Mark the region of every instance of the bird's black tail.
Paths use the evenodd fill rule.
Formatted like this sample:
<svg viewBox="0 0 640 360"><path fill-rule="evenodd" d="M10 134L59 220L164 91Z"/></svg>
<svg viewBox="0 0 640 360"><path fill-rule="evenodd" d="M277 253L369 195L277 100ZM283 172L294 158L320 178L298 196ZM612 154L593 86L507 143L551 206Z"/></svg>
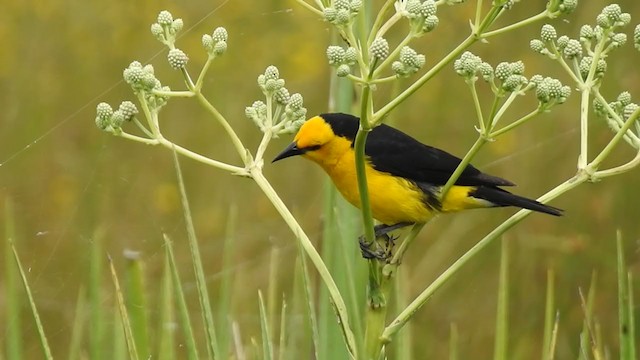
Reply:
<svg viewBox="0 0 640 360"><path fill-rule="evenodd" d="M487 200L497 206L513 206L523 208L556 216L561 216L564 210L543 204L535 200L516 195L500 188L494 187L480 186L476 189L468 194L476 198Z"/></svg>

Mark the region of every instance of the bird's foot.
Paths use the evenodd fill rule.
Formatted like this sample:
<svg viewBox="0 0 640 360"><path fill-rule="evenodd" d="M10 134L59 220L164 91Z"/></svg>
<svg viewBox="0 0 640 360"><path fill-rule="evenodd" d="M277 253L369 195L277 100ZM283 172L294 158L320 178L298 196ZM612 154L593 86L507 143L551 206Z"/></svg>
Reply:
<svg viewBox="0 0 640 360"><path fill-rule="evenodd" d="M394 230L411 225L411 223L399 223L392 225L385 225L383 224L374 226L375 241L369 243L364 235L359 237L359 242L363 258L368 259L376 259L385 261L391 258L393 254L393 248L398 237L390 236L388 233Z"/></svg>

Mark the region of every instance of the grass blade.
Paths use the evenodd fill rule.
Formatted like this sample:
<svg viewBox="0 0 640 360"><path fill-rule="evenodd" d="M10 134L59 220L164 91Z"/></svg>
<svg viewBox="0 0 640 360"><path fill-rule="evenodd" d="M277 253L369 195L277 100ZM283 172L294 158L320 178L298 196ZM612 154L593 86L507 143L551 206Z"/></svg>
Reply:
<svg viewBox="0 0 640 360"><path fill-rule="evenodd" d="M127 344L123 330L123 325L122 318L120 314L119 304L116 300L113 311L111 312L113 319L111 333L111 337L114 343L110 344L113 350L111 357L105 356L106 358L119 359L126 359L128 350L127 348Z"/></svg>
<svg viewBox="0 0 640 360"><path fill-rule="evenodd" d="M22 301L18 283L19 281L11 249L12 243L16 238L13 205L8 198L5 202L5 274L4 279L5 283L4 292L5 290L6 314L5 334L6 354L8 360L17 360L22 359L22 351L23 345L22 340L21 305Z"/></svg>
<svg viewBox="0 0 640 360"><path fill-rule="evenodd" d="M494 355L494 360L503 360L507 359L508 338L508 294L509 290L508 277L508 266L509 260L507 242L503 237L501 244L501 258L499 278L498 297L496 320Z"/></svg>
<svg viewBox="0 0 640 360"><path fill-rule="evenodd" d="M275 334L276 314L276 304L280 303L277 301L278 277L279 251L277 247L273 246L270 253L269 271L269 275L267 299L267 312L268 324L271 326L269 330L271 334Z"/></svg>
<svg viewBox="0 0 640 360"><path fill-rule="evenodd" d="M408 324L404 328L399 330L393 343L396 351L394 359L403 360L410 360L414 358L412 354L412 324ZM408 282L407 269L404 268L397 271L394 278L395 285L394 287L395 291L394 295L395 301L395 306L398 313L408 305Z"/></svg>
<svg viewBox="0 0 640 360"><path fill-rule="evenodd" d="M86 316L86 300L85 289L81 287L78 293L76 304L74 322L73 326L72 331L69 348L69 354L68 359L73 360L80 359L82 339L83 339L84 332Z"/></svg>
<svg viewBox="0 0 640 360"><path fill-rule="evenodd" d="M133 331L126 307L124 296L121 289L113 262L109 255L109 265L113 284L115 289L118 309L119 310L120 318L127 347L129 359L133 360L137 360L139 359L134 338Z"/></svg>
<svg viewBox="0 0 640 360"><path fill-rule="evenodd" d="M191 360L195 360L199 359L197 349L189 315L189 312L185 298L184 293L175 260L172 243L167 235L163 233L163 237L165 246L165 252L171 272L173 288L177 302L180 326L183 330L184 336L186 343L187 359Z"/></svg>
<svg viewBox="0 0 640 360"><path fill-rule="evenodd" d="M552 343L555 343L555 339L552 338L558 322L558 316L556 316L554 321L554 302L555 296L554 292L555 288L554 269L548 269L547 274L547 283L545 307L545 315L543 339L542 360L551 360L554 356L554 352L552 348Z"/></svg>
<svg viewBox="0 0 640 360"><path fill-rule="evenodd" d="M314 300L311 284L307 270L306 256L301 246L298 246L299 252L298 261L299 259L299 268L302 275L302 284L304 291L307 317L311 328L311 335L313 342L315 359L321 359L319 356L320 343L318 322L316 317Z"/></svg>
<svg viewBox="0 0 640 360"><path fill-rule="evenodd" d="M209 359L220 359L220 353L217 342L212 311L209 298L205 275L195 231L185 187L184 181L178 160L177 153L173 150L173 158L180 192L180 196L186 225L191 255L196 278L196 284L198 292L202 317L207 338L207 348Z"/></svg>
<svg viewBox="0 0 640 360"><path fill-rule="evenodd" d="M222 261L222 268L219 292L217 304L217 320L218 328L223 330L218 333L218 344L220 353L223 359L228 357L230 342L230 335L232 331L229 319L230 315L230 303L233 294L232 285L234 272L229 270L233 268L235 259L236 229L237 209L235 205L231 205L229 210L225 233L225 238L223 246Z"/></svg>
<svg viewBox="0 0 640 360"><path fill-rule="evenodd" d="M637 359L636 343L634 340L636 339L635 322L634 312L635 308L633 294L633 279L632 272L628 271L627 281L628 299L628 314L629 320L628 337L629 341L628 346L629 359Z"/></svg>
<svg viewBox="0 0 640 360"><path fill-rule="evenodd" d="M283 293L281 308L280 320L279 339L278 360L284 360L287 358L285 357L287 338L287 330L286 326L287 318L286 319L287 306L286 299Z"/></svg>
<svg viewBox="0 0 640 360"><path fill-rule="evenodd" d="M14 258L17 265L22 282L28 298L31 311L35 321L38 332L39 339L43 350L44 356L47 360L53 359L51 352L44 330L43 326L32 295L31 290L17 252L13 243L10 239L9 241L10 245Z"/></svg>
<svg viewBox="0 0 640 360"><path fill-rule="evenodd" d="M143 265L138 252L128 250L124 250L124 257L126 260L126 270L125 274L126 284L126 290L124 294L133 336L138 354L141 358L146 359L151 356L149 345L149 341L147 311L148 308L145 294Z"/></svg>
<svg viewBox="0 0 640 360"><path fill-rule="evenodd" d="M102 245L103 237L102 231L97 230L90 242L90 267L88 277L88 289L89 317L92 330L88 333L89 339L89 356L91 359L98 360L105 358L104 351L104 332L106 328L104 321L102 294L102 275L103 258L104 254Z"/></svg>
<svg viewBox="0 0 640 360"><path fill-rule="evenodd" d="M459 358L458 350L459 346L459 336L456 324L455 323L451 323L450 327L450 331L449 354L449 360L458 360Z"/></svg>
<svg viewBox="0 0 640 360"><path fill-rule="evenodd" d="M270 326L267 311L263 300L262 291L258 290L259 303L261 324L262 346L262 360L273 360L273 350L271 340L270 330Z"/></svg>
<svg viewBox="0 0 640 360"><path fill-rule="evenodd" d="M158 356L158 360L172 360L176 358L175 349L175 333L174 329L175 317L175 313L173 305L174 301L172 281L172 274L168 252L166 250L163 267L162 282L159 296L160 300L159 339L159 343L157 351Z"/></svg>
<svg viewBox="0 0 640 360"><path fill-rule="evenodd" d="M625 261L624 249L621 231L619 229L616 234L617 260L618 303L619 327L620 359L635 359L635 352L634 337L632 331L634 326L633 319L633 306L631 298L632 295L629 286L631 273L627 271Z"/></svg>

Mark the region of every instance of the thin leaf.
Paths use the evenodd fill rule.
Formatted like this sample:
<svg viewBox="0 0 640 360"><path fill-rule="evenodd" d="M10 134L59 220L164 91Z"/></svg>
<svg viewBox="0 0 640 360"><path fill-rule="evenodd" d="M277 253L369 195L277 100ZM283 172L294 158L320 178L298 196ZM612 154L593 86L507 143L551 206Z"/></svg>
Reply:
<svg viewBox="0 0 640 360"><path fill-rule="evenodd" d="M547 284L546 293L545 310L544 333L543 337L542 360L551 360L554 356L551 345L554 339L552 339L553 333L558 320L558 316L554 316L555 282L553 269L548 269L547 274Z"/></svg>
<svg viewBox="0 0 640 360"><path fill-rule="evenodd" d="M116 294L117 303L123 330L124 336L126 342L129 358L132 360L137 360L139 359L135 341L131 324L126 307L123 293L122 293L113 262L109 255L109 265Z"/></svg>
<svg viewBox="0 0 640 360"><path fill-rule="evenodd" d="M158 350L158 360L172 360L176 358L175 349L175 333L174 329L175 317L175 313L173 305L174 301L174 290L172 284L172 272L168 253L166 250L163 267L162 284L159 295L160 301L159 339Z"/></svg>
<svg viewBox="0 0 640 360"><path fill-rule="evenodd" d="M205 275L194 227L187 196L184 182L176 151L173 151L173 157L180 193L184 216L186 224L192 261L196 277L196 283L200 302L200 306L207 337L207 348L209 359L219 359L220 353L217 343L216 335L212 311L209 298Z"/></svg>
<svg viewBox="0 0 640 360"><path fill-rule="evenodd" d="M136 350L141 358L146 359L151 356L149 344L149 336L148 332L149 326L147 318L147 312L148 308L145 294L143 265L139 253L131 250L124 250L124 256L126 263L126 269L125 273L126 285L126 290L123 294L125 298L125 303L128 310L129 319L134 340L136 344Z"/></svg>
<svg viewBox="0 0 640 360"><path fill-rule="evenodd" d="M278 356L278 360L285 360L286 347L287 337L287 330L286 326L287 318L286 319L287 306L286 299L283 293L282 300L280 319L279 342Z"/></svg>
<svg viewBox="0 0 640 360"><path fill-rule="evenodd" d="M617 272L618 294L619 335L620 349L620 359L636 359L630 355L632 355L632 350L634 342L634 337L630 336L629 328L634 324L630 321L633 316L633 308L629 308L629 302L630 292L627 286L628 284L628 279L625 261L624 248L621 233L619 229L616 234L617 256Z"/></svg>
<svg viewBox="0 0 640 360"><path fill-rule="evenodd" d="M19 276L17 273L11 249L12 243L16 238L14 213L13 208L13 204L8 198L5 202L5 267L4 282L5 314L6 318L5 329L5 339L7 359L22 359L23 339L22 333L21 310L22 299L19 289Z"/></svg>
<svg viewBox="0 0 640 360"><path fill-rule="evenodd" d="M302 285L304 289L306 309L307 315L311 329L311 334L313 342L315 359L321 359L319 356L320 337L319 332L318 322L316 318L314 299L312 291L311 284L307 270L306 258L303 250L301 246L298 246L299 250L299 254L298 258L302 276Z"/></svg>
<svg viewBox="0 0 640 360"><path fill-rule="evenodd" d="M261 325L262 345L262 360L273 360L273 350L271 340L270 330L270 326L267 311L263 299L262 292L258 289L259 304Z"/></svg>
<svg viewBox="0 0 640 360"><path fill-rule="evenodd" d="M165 249L169 267L171 271L172 283L176 300L177 300L179 323L182 329L186 343L187 357L190 360L195 360L199 359L197 349L189 315L189 311L187 306L182 285L176 264L171 240L169 238L166 234L163 234Z"/></svg>
<svg viewBox="0 0 640 360"><path fill-rule="evenodd" d="M80 359L81 347L83 338L86 319L86 300L85 289L81 287L78 293L75 310L74 322L73 324L71 338L69 342L69 354L68 359L73 360Z"/></svg>
<svg viewBox="0 0 640 360"><path fill-rule="evenodd" d="M217 306L217 320L218 328L223 330L218 333L218 344L220 353L223 358L228 357L228 350L230 343L232 330L229 320L231 308L230 303L233 295L232 284L234 277L234 272L230 270L233 268L235 260L236 229L237 215L237 207L233 204L229 209L225 233L222 256L222 268Z"/></svg>
<svg viewBox="0 0 640 360"><path fill-rule="evenodd" d="M508 333L508 294L509 290L508 277L508 264L509 262L507 242L502 238L500 271L499 277L498 298L496 321L494 352L494 360L503 360L507 359Z"/></svg>
<svg viewBox="0 0 640 360"><path fill-rule="evenodd" d="M20 276L29 301L30 309L35 321L38 332L39 339L40 341L45 358L49 360L53 358L51 352L44 330L35 302L32 295L31 290L17 252L13 243L10 239L9 241Z"/></svg>
<svg viewBox="0 0 640 360"><path fill-rule="evenodd" d="M88 284L89 317L91 326L91 330L88 335L89 337L89 358L99 360L105 358L104 349L105 316L104 314L102 294L103 258L104 254L102 245L103 237L103 233L100 229L95 232L90 244Z"/></svg>

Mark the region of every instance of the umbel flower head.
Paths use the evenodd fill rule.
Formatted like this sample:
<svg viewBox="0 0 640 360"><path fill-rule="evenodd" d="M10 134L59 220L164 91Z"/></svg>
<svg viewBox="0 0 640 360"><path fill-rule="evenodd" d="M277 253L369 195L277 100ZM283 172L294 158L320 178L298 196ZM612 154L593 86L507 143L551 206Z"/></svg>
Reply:
<svg viewBox="0 0 640 360"><path fill-rule="evenodd" d="M362 6L362 0L333 0L330 6L324 8L323 13L325 20L337 26L346 26L352 23L353 19L357 16Z"/></svg>
<svg viewBox="0 0 640 360"><path fill-rule="evenodd" d="M202 44L205 49L210 57L214 57L222 55L226 51L227 47L228 35L227 30L223 27L217 27L210 36L209 34L202 35Z"/></svg>
<svg viewBox="0 0 640 360"><path fill-rule="evenodd" d="M397 77L407 77L415 73L425 64L426 60L425 56L422 54L418 54L415 50L408 46L404 46L400 51L399 55L398 60L392 63L392 69Z"/></svg>
<svg viewBox="0 0 640 360"><path fill-rule="evenodd" d="M153 66L149 64L144 66L138 61L133 61L123 72L123 77L126 83L127 83L131 86L135 93L142 93L147 101L150 108L154 109L158 109L165 105L168 98L160 95L154 94L154 90L161 91L170 91L170 88L166 86L162 86L161 82L155 77Z"/></svg>
<svg viewBox="0 0 640 360"><path fill-rule="evenodd" d="M274 66L268 66L264 73L258 76L258 84L267 99L266 103L262 101L256 101L250 106L245 108L245 115L255 123L262 132L271 131L272 136L276 137L280 134L294 132L296 131L305 119L307 110L303 105L303 98L300 94L296 93L290 95L288 90L284 86L285 82L280 77L278 69ZM272 113L269 113L269 103L273 104L271 108Z"/></svg>
<svg viewBox="0 0 640 360"><path fill-rule="evenodd" d="M162 10L158 15L156 23L151 25L151 32L159 41L168 46L172 47L175 42L177 33L182 30L184 24L182 19L174 19L171 13L166 10Z"/></svg>
<svg viewBox="0 0 640 360"><path fill-rule="evenodd" d="M115 112L110 105L103 102L98 104L96 108L96 117L95 122L97 127L102 130L115 134L122 132L121 128L124 122L132 120L138 112L137 106L129 101L123 101Z"/></svg>

